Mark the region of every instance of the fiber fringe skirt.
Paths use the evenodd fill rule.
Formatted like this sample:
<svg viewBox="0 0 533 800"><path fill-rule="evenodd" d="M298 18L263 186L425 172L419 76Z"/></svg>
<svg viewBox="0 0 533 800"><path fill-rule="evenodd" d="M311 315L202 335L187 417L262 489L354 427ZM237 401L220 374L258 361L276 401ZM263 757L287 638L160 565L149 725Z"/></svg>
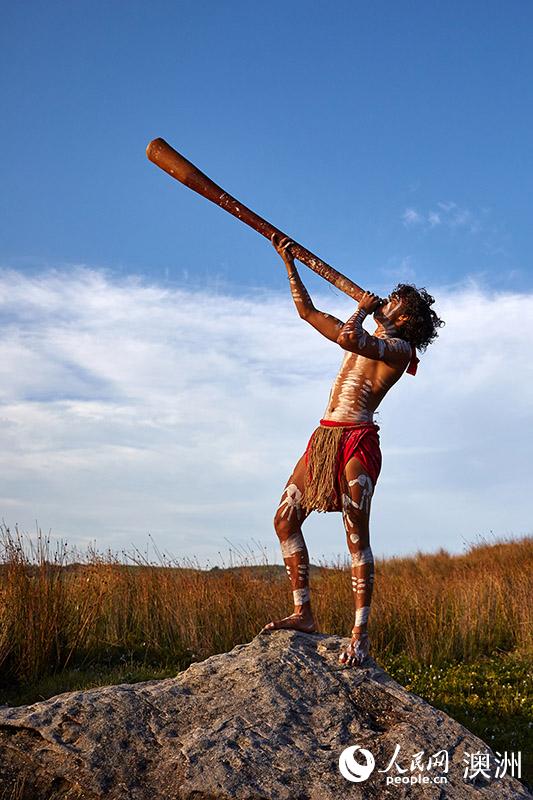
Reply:
<svg viewBox="0 0 533 800"><path fill-rule="evenodd" d="M337 422L322 419L310 438L305 452L306 474L301 503L308 513L312 510L323 511L341 511L342 484L341 482L346 465L353 456L359 460L375 486L381 469L382 457L380 448L379 427L376 423L362 423L358 424Z"/></svg>

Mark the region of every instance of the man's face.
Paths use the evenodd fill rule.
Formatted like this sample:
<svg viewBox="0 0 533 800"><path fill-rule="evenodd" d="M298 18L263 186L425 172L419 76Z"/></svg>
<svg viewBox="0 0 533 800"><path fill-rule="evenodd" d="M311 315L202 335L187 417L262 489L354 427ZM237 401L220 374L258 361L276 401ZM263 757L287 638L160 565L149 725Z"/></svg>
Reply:
<svg viewBox="0 0 533 800"><path fill-rule="evenodd" d="M392 292L386 300L387 301L376 310L373 315L374 319L379 323L397 324L396 323L401 315L402 316L405 312L405 301L399 295L394 292Z"/></svg>

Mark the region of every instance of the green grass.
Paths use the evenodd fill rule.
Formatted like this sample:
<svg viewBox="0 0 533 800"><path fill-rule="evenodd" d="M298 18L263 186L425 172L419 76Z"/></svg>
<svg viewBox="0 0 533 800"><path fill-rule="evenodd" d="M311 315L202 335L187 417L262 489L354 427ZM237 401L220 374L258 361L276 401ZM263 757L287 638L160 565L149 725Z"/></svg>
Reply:
<svg viewBox="0 0 533 800"><path fill-rule="evenodd" d="M402 656L393 656L380 662L389 674L407 689L418 695L435 707L444 711L486 742L494 752L522 752L522 781L533 789L533 716L532 655L527 653L505 653L481 658L471 663L452 663L442 666L417 664Z"/></svg>
<svg viewBox="0 0 533 800"><path fill-rule="evenodd" d="M56 675L49 675L40 679L33 684L22 687L0 687L0 704L11 706L28 705L47 699L64 692L85 690L104 686L163 679L175 676L179 669L175 666L158 667L135 662L131 662L111 667L95 666L91 668L73 668Z"/></svg>

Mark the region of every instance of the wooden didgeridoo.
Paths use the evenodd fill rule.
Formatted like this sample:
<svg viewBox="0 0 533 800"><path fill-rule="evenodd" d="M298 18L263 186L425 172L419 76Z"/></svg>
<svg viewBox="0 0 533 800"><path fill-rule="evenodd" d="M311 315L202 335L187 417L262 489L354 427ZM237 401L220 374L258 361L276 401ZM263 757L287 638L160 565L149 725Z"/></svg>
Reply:
<svg viewBox="0 0 533 800"><path fill-rule="evenodd" d="M255 213L226 192L169 145L163 138L157 138L150 142L146 150L148 158L172 177L203 196L251 227L270 240L274 233L286 236L283 232ZM356 300L360 299L364 290L295 241L291 251L294 257L340 290Z"/></svg>

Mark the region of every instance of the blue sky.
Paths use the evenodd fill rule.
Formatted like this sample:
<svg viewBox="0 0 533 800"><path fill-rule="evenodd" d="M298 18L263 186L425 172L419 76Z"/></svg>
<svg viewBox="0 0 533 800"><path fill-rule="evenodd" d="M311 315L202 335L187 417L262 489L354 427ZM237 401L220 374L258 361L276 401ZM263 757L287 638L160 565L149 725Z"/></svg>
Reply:
<svg viewBox="0 0 533 800"><path fill-rule="evenodd" d="M528 234L532 155L529 139L532 127L533 11L529 3L336 3L297 2L260 5L246 2L62 3L4 4L2 32L3 118L2 128L3 178L1 258L24 268L43 264L82 263L182 282L184 269L191 282L223 281L234 294L244 286L280 286L271 254L261 238L155 170L143 155L148 140L162 135L232 193L355 278L380 287L407 258L423 283L454 283L468 273L482 274L488 285L515 289L531 288L531 259ZM455 203L467 216L464 224L404 225L403 214L411 208L426 217L441 203Z"/></svg>
<svg viewBox="0 0 533 800"><path fill-rule="evenodd" d="M5 521L31 528L34 521L81 544L93 537L112 547L145 542L147 530L176 554L216 558L226 536L243 545L253 537L273 548L271 514L291 468L323 410L340 355L294 318L283 268L265 239L157 170L144 156L147 142L161 135L227 190L363 286L384 294L401 279L428 286L448 324L423 360L417 377L385 402L383 495L375 500L376 553L392 554L444 546L455 551L477 534L523 534L531 530L527 503L530 358L520 338L533 319L531 249L533 10L529 3L296 3L4 3L0 53L2 82L0 247L4 448L11 448L0 496ZM337 514L308 521L313 557L343 551L341 521ZM314 275L301 271L320 308L347 315L350 305ZM201 446L219 436L213 461L206 467ZM496 451L486 443L486 431L503 424ZM222 429L229 424L237 452L228 453ZM508 396L518 371L524 388L520 398ZM271 341L267 347L256 330L262 319ZM287 410L288 399L298 396L305 410ZM501 331L501 310L505 308L511 328ZM260 423L268 427L272 448L266 447ZM515 467L509 465L506 441L512 443ZM166 408L164 424L157 421L157 407ZM239 318L239 334L232 332L232 314ZM199 475L209 486L198 495ZM172 470L183 455L184 472ZM246 350L250 335L258 349Z"/></svg>

